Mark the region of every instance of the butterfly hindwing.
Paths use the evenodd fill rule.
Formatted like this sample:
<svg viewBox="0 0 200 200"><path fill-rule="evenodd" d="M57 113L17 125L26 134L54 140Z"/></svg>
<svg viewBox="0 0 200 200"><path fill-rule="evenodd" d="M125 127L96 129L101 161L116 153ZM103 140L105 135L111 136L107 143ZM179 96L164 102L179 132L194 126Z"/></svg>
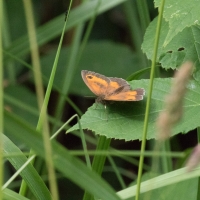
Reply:
<svg viewBox="0 0 200 200"><path fill-rule="evenodd" d="M127 91L123 91L118 93L115 93L112 95L105 97L105 100L118 101L138 101L143 100L144 90L145 89L139 88L137 89Z"/></svg>

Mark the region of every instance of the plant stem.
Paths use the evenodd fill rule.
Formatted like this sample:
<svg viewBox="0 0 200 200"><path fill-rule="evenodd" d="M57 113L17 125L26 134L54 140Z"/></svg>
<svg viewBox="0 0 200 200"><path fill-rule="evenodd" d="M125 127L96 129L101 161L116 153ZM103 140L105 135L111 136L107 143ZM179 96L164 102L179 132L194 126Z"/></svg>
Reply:
<svg viewBox="0 0 200 200"><path fill-rule="evenodd" d="M137 184L137 188L135 200L139 200L140 190L141 178L143 169L144 159L144 153L146 145L146 139L148 127L148 123L150 107L152 93L153 87L154 76L156 65L157 52L158 48L160 31L161 30L162 16L164 8L164 4L165 0L162 0L161 6L159 12L157 25L156 32L154 48L154 52L152 61L150 79L150 84L148 89L149 93L147 100L145 115L144 125L142 141L141 149L141 153L139 165L138 175Z"/></svg>

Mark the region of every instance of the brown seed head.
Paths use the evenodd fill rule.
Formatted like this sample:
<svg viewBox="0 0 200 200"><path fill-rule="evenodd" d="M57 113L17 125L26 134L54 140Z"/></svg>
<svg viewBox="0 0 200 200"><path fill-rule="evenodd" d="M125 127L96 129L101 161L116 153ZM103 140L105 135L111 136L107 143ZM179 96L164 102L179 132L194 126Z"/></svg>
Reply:
<svg viewBox="0 0 200 200"><path fill-rule="evenodd" d="M171 136L171 132L172 126L180 120L183 114L183 102L186 91L186 87L191 75L193 67L193 63L189 62L185 62L176 73L174 78L173 81L170 94L166 97L165 102L165 110L162 112L160 114L157 121L158 137L158 139L164 140Z"/></svg>

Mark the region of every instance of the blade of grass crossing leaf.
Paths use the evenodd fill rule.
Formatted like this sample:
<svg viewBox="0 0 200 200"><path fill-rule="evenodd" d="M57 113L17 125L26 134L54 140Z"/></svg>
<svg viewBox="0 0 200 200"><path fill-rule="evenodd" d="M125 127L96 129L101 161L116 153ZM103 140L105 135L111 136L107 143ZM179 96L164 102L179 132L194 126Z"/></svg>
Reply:
<svg viewBox="0 0 200 200"><path fill-rule="evenodd" d="M2 38L3 26L2 28L3 21L2 16L3 18L3 0L0 0L0 187L2 187L3 181L3 157L2 153L3 147L2 141L3 125L3 118L4 120L3 113L3 73L3 55L2 48L3 50ZM2 199L2 191L0 191L0 200Z"/></svg>
<svg viewBox="0 0 200 200"><path fill-rule="evenodd" d="M159 38L161 26L163 12L165 0L162 0L161 6L159 12L158 22L156 32L156 36L154 48L154 52L152 62L150 78L150 83L149 88L148 90L149 94L147 98L146 108L145 115L144 125L142 141L141 150L142 155L140 157L139 168L138 173L137 186L137 190L135 199L138 200L139 200L140 190L140 186L142 174L144 161L144 156L143 154L145 150L146 144L146 139L148 127L149 114L150 110L150 106L152 93L154 77L156 62L157 53Z"/></svg>

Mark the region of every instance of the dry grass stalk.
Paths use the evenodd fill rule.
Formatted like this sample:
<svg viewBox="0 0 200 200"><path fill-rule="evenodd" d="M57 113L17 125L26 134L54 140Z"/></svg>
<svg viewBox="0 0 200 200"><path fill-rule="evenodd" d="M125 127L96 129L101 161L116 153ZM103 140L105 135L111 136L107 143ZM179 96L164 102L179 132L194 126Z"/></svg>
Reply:
<svg viewBox="0 0 200 200"><path fill-rule="evenodd" d="M199 165L200 159L200 144L198 144L193 150L193 151L188 160L186 164L187 170L188 171L190 171Z"/></svg>
<svg viewBox="0 0 200 200"><path fill-rule="evenodd" d="M183 114L183 102L185 94L187 89L186 87L191 75L193 68L193 63L189 62L185 62L176 73L173 81L170 94L166 97L165 102L165 111L161 112L157 120L157 128L158 132L157 139L161 141L168 139L171 135L173 125L177 123L181 118Z"/></svg>

